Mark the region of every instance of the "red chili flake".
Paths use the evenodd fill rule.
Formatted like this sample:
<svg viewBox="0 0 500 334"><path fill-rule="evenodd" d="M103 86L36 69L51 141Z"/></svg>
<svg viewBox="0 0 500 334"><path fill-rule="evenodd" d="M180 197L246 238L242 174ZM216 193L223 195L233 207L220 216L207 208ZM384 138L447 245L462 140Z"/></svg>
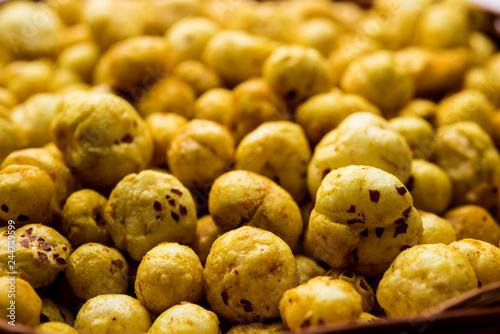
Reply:
<svg viewBox="0 0 500 334"><path fill-rule="evenodd" d="M55 253L57 254L53 254L53 256L55 259L59 258L59 254Z"/></svg>
<svg viewBox="0 0 500 334"><path fill-rule="evenodd" d="M180 218L179 215L172 211L171 213L171 217L177 222L178 222Z"/></svg>
<svg viewBox="0 0 500 334"><path fill-rule="evenodd" d="M181 193L183 192L177 189L173 188L172 190L171 188L171 192L179 196L182 196L183 193Z"/></svg>
<svg viewBox="0 0 500 334"><path fill-rule="evenodd" d="M42 245L42 249L47 251L51 251L52 249L49 245L45 243L45 244Z"/></svg>
<svg viewBox="0 0 500 334"><path fill-rule="evenodd" d="M351 205L349 209L346 211L349 213L356 213L355 205Z"/></svg>
<svg viewBox="0 0 500 334"><path fill-rule="evenodd" d="M30 244L28 240L29 239L23 239L20 243L21 246L25 248L29 248L29 244Z"/></svg>
<svg viewBox="0 0 500 334"><path fill-rule="evenodd" d="M36 236L28 236L29 240L31 241L35 241L36 240Z"/></svg>
<svg viewBox="0 0 500 334"><path fill-rule="evenodd" d="M25 230L27 231L24 231L28 234L32 234L31 233L33 229L32 227L29 228Z"/></svg>
<svg viewBox="0 0 500 334"><path fill-rule="evenodd" d="M407 217L409 214L411 210L411 206L409 207L404 211L403 211L402 215L403 213L403 216Z"/></svg>
<svg viewBox="0 0 500 334"><path fill-rule="evenodd" d="M181 215L185 215L187 214L187 210L185 206L181 205L179 207L180 213Z"/></svg>
<svg viewBox="0 0 500 334"><path fill-rule="evenodd" d="M402 196L407 192L407 190L404 186L402 187L397 187L396 185L396 188L399 194Z"/></svg>
<svg viewBox="0 0 500 334"><path fill-rule="evenodd" d="M369 190L370 198L371 201L377 203L379 201L380 195L380 191L376 190Z"/></svg>
<svg viewBox="0 0 500 334"><path fill-rule="evenodd" d="M395 238L400 234L406 233L407 232L408 224L404 223L406 224L399 225L396 229L393 238Z"/></svg>
<svg viewBox="0 0 500 334"><path fill-rule="evenodd" d="M133 141L133 137L129 134L127 134L120 140L124 143L131 143Z"/></svg>
<svg viewBox="0 0 500 334"><path fill-rule="evenodd" d="M175 199L171 199L169 200L168 201L169 205L173 206L174 208L175 206Z"/></svg>
<svg viewBox="0 0 500 334"><path fill-rule="evenodd" d="M162 210L161 209L161 203L157 201L155 201L153 205L155 210L158 211Z"/></svg>
<svg viewBox="0 0 500 334"><path fill-rule="evenodd" d="M112 265L116 266L117 268L122 269L123 267L123 262L119 259L115 260L113 260L111 261Z"/></svg>
<svg viewBox="0 0 500 334"><path fill-rule="evenodd" d="M42 259L47 259L48 257L46 253L41 252L37 252L38 258L44 260Z"/></svg>
<svg viewBox="0 0 500 334"><path fill-rule="evenodd" d="M61 248L65 251L66 251L69 249L65 246L64 246Z"/></svg>
<svg viewBox="0 0 500 334"><path fill-rule="evenodd" d="M400 225L406 222L405 221L403 218L399 218L401 219L397 219L394 223L397 225Z"/></svg>
<svg viewBox="0 0 500 334"><path fill-rule="evenodd" d="M41 237L39 237L38 240L39 243L43 243L46 241Z"/></svg>
<svg viewBox="0 0 500 334"><path fill-rule="evenodd" d="M66 261L62 258L58 258L56 261L60 264L62 265L66 265Z"/></svg>

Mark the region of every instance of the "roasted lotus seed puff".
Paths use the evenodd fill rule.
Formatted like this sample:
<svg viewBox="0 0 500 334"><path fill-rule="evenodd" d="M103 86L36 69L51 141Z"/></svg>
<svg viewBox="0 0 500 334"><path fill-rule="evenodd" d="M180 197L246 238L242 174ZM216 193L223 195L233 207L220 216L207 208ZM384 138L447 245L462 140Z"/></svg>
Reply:
<svg viewBox="0 0 500 334"><path fill-rule="evenodd" d="M55 143L64 154L68 166L74 169L77 175L90 187L109 190L120 180L128 174L142 170L149 165L153 152L153 140L145 123L133 107L124 100L111 94L103 93L77 92L66 95L54 117L52 124L52 131Z"/></svg>
<svg viewBox="0 0 500 334"><path fill-rule="evenodd" d="M148 85L146 91L138 91L139 100L137 104L137 109L144 118L153 113L160 112L175 113L190 119L193 115L193 104L196 96L192 87L179 77L172 75L165 78L156 78L151 85Z"/></svg>
<svg viewBox="0 0 500 334"><path fill-rule="evenodd" d="M148 333L161 333L184 334L220 334L219 323L217 315L213 312L209 311L198 305L187 302L182 302L173 306L158 316L148 331Z"/></svg>
<svg viewBox="0 0 500 334"><path fill-rule="evenodd" d="M363 312L371 312L375 302L375 295L373 290L368 283L364 277L350 271L339 269L329 269L323 276L328 276L333 278L342 280L352 284L352 285L361 296L362 300Z"/></svg>
<svg viewBox="0 0 500 334"><path fill-rule="evenodd" d="M50 225L58 219L61 209L59 202L58 193L56 186L49 173L42 169L34 166L24 165L9 165L0 171L0 222L4 227L9 219L15 220L17 227L33 222Z"/></svg>
<svg viewBox="0 0 500 334"><path fill-rule="evenodd" d="M144 333L151 327L151 318L146 308L136 299L126 295L118 294L107 294L98 296L90 299L83 305L77 315L75 323L75 329L79 332L129 332Z"/></svg>
<svg viewBox="0 0 500 334"><path fill-rule="evenodd" d="M361 323L372 322L382 320L382 319L369 313L363 312L360 316L355 322L356 323Z"/></svg>
<svg viewBox="0 0 500 334"><path fill-rule="evenodd" d="M273 233L254 227L245 226L225 233L214 242L207 260L203 275L207 298L212 310L224 319L233 322L247 323L266 320L280 316L278 306L284 292L289 289L296 287L299 283L299 277L293 255L287 244Z"/></svg>
<svg viewBox="0 0 500 334"><path fill-rule="evenodd" d="M477 279L474 270L465 257L458 251L444 244L436 244L432 245L418 245L404 251L395 259L380 282L376 294L377 300L389 317L408 316L416 315L440 303L462 294L477 287Z"/></svg>
<svg viewBox="0 0 500 334"><path fill-rule="evenodd" d="M57 109L57 105L61 101L62 96L58 94L41 93L33 95L24 102L13 109L11 117L23 130L27 137L29 147L40 147L52 141L51 125L52 119Z"/></svg>
<svg viewBox="0 0 500 334"><path fill-rule="evenodd" d="M477 204L489 208L497 204L498 200L498 190L500 182L500 156L492 141L491 137L476 123L469 121L463 121L444 126L438 128L435 136L436 150L434 157L435 162L449 175L453 186L452 205Z"/></svg>
<svg viewBox="0 0 500 334"><path fill-rule="evenodd" d="M19 102L23 102L33 95L49 91L50 84L53 77L54 65L51 61L44 59L40 60L28 61L14 61L5 66L3 70L3 78L4 84L16 97Z"/></svg>
<svg viewBox="0 0 500 334"><path fill-rule="evenodd" d="M50 57L56 55L59 51L64 25L62 21L50 7L45 4L28 1L17 1L12 3L6 4L0 9L0 31L4 32L0 37L0 46L21 58L26 58L30 59L45 57ZM41 20L44 24L39 24Z"/></svg>
<svg viewBox="0 0 500 334"><path fill-rule="evenodd" d="M360 95L344 93L337 89L316 95L307 100L298 107L296 111L296 120L304 129L309 140L312 145L316 145L326 134L337 127L340 122L351 114L355 112L365 111L380 115L380 110Z"/></svg>
<svg viewBox="0 0 500 334"><path fill-rule="evenodd" d="M2 161L10 152L26 147L28 143L27 137L23 131L19 124L15 123L11 118L7 109L0 105L0 161Z"/></svg>
<svg viewBox="0 0 500 334"><path fill-rule="evenodd" d="M166 155L171 172L175 176L188 188L198 188L202 189L212 183L215 178L229 169L234 153L234 140L229 130L217 123L212 121L196 119L191 121L182 127L170 143Z"/></svg>
<svg viewBox="0 0 500 334"><path fill-rule="evenodd" d="M170 68L186 60L199 59L202 52L206 45L210 40L218 31L220 29L217 23L205 17L185 17L174 24L169 28L165 35L167 47L169 51L167 55L168 64Z"/></svg>
<svg viewBox="0 0 500 334"><path fill-rule="evenodd" d="M101 57L96 65L94 75L94 84L108 83L115 88L130 93L133 98L142 87L151 87L161 78L167 74L167 69L166 58L168 53L166 43L164 39L158 36L138 36L117 43L111 46Z"/></svg>
<svg viewBox="0 0 500 334"><path fill-rule="evenodd" d="M4 87L0 87L0 106L3 106L10 109L11 108L15 106L18 102L16 97L11 91Z"/></svg>
<svg viewBox="0 0 500 334"><path fill-rule="evenodd" d="M308 167L308 187L311 198L315 199L317 191L323 179L328 172L337 168L352 165L365 165L379 168L394 175L403 182L407 181L410 175L411 159L411 151L404 137L392 129L387 121L381 117L373 114L364 112L350 115L336 128L323 137L316 147Z"/></svg>
<svg viewBox="0 0 500 334"><path fill-rule="evenodd" d="M145 119L147 125L153 138L154 144L154 151L153 160L151 164L153 166L157 166L168 165L166 159L166 153L170 143L182 127L188 123L188 121L185 117L178 114L172 113L157 112L148 115Z"/></svg>
<svg viewBox="0 0 500 334"><path fill-rule="evenodd" d="M68 326L73 326L74 324L75 317L73 313L63 305L56 303L51 300L47 298L41 298L42 304L42 309L40 317L40 323L51 322L60 322L70 325Z"/></svg>
<svg viewBox="0 0 500 334"><path fill-rule="evenodd" d="M274 122L267 122L262 124L243 138L239 144L235 153L236 169L248 170L267 177L275 182L291 194L295 201L299 203L307 194L307 184L306 180L307 172L307 167L311 154L310 147L304 132L300 126L288 121L276 121Z"/></svg>
<svg viewBox="0 0 500 334"><path fill-rule="evenodd" d="M185 244L193 242L196 226L196 210L192 196L177 178L167 173L150 170L146 170L138 174L131 174L122 179L111 193L105 208L105 220L114 243L118 249L128 252L134 261L140 261L149 250L164 241L177 242Z"/></svg>
<svg viewBox="0 0 500 334"><path fill-rule="evenodd" d="M434 135L434 130L431 124L421 117L417 116L399 116L389 120L390 127L402 135L406 140L412 152L412 157L415 159L429 159L434 151L435 150Z"/></svg>
<svg viewBox="0 0 500 334"><path fill-rule="evenodd" d="M104 220L104 211L107 200L104 196L91 189L82 189L71 194L66 201L61 214L61 232L71 243L74 248L86 243L93 242L105 245L111 245L111 239Z"/></svg>
<svg viewBox="0 0 500 334"><path fill-rule="evenodd" d="M61 322L48 322L39 325L35 327L35 331L38 333L49 334L78 334L78 331L69 325L65 323Z"/></svg>
<svg viewBox="0 0 500 334"><path fill-rule="evenodd" d="M253 78L242 83L234 88L232 92L233 105L232 112L228 118L228 123L223 125L228 126L237 143L247 134L256 128L262 123L267 121L286 120L291 118L290 112L286 107L284 101L274 93L268 83L260 78Z"/></svg>
<svg viewBox="0 0 500 334"><path fill-rule="evenodd" d="M191 245L191 247L198 256L203 265L205 262L210 250L213 243L218 237L225 232L215 223L210 215L206 215L198 219L196 231L194 240Z"/></svg>
<svg viewBox="0 0 500 334"><path fill-rule="evenodd" d="M355 272L364 276L375 277L381 276L396 256L403 250L416 244L420 243L422 235L422 221L417 211L413 206L413 201L410 194L404 186L395 176L374 167L362 166L349 166L332 170L324 179L318 191L316 204L310 218L309 227L310 237L315 250L322 259L333 268L349 268Z"/></svg>
<svg viewBox="0 0 500 334"><path fill-rule="evenodd" d="M467 238L471 238L488 242L494 245L498 245L500 242L500 227L498 223L486 209L480 206L474 205L464 205L451 209L445 213L444 218L448 220L455 230L457 236L457 240L461 240Z"/></svg>
<svg viewBox="0 0 500 334"><path fill-rule="evenodd" d="M461 239L463 240L453 242L449 246L461 252L468 260L475 272L478 280L478 285L481 286L500 281L500 249L497 247L486 242L474 239Z"/></svg>
<svg viewBox="0 0 500 334"><path fill-rule="evenodd" d="M109 247L96 243L86 243L77 248L70 256L68 260L68 264L65 270L66 277L74 293L79 297L86 300L104 294L119 294L127 292L129 267L126 260L120 252L114 248Z"/></svg>
<svg viewBox="0 0 500 334"><path fill-rule="evenodd" d="M323 267L319 266L316 261L306 256L300 255L295 255L295 259L300 279L300 285L305 283L314 277L323 275L327 271Z"/></svg>
<svg viewBox="0 0 500 334"><path fill-rule="evenodd" d="M42 287L54 282L59 272L66 268L67 262L72 250L70 243L58 232L54 229L41 224L30 224L16 229L16 269L19 277L27 281L34 288ZM7 227L2 227L0 242L1 246L0 261L0 275L7 275L9 271L8 234Z"/></svg>
<svg viewBox="0 0 500 334"><path fill-rule="evenodd" d="M297 33L294 37L293 43L316 49L326 56L336 47L338 43L337 40L342 33L343 28L333 20L321 17L317 17L301 22L297 29Z"/></svg>
<svg viewBox="0 0 500 334"><path fill-rule="evenodd" d="M10 280L11 276L0 276L0 318L10 322L18 323L30 326L34 326L39 322L42 305L41 299L31 285L24 280L18 277L11 281ZM9 308L14 309L14 320L7 316L12 314ZM15 298L8 296L13 294L12 289L14 289ZM13 300L15 304L11 304Z"/></svg>
<svg viewBox="0 0 500 334"><path fill-rule="evenodd" d="M266 324L260 323L260 322L241 325L236 325L230 328L227 334L265 334L280 333L284 333L288 331L285 325L281 322L277 322Z"/></svg>
<svg viewBox="0 0 500 334"><path fill-rule="evenodd" d="M197 96L201 95L208 90L221 86L221 81L214 69L205 64L200 61L194 60L185 60L173 68L173 73L190 85L194 90Z"/></svg>
<svg viewBox="0 0 500 334"><path fill-rule="evenodd" d="M312 48L296 45L285 45L279 47L268 57L263 65L262 72L264 78L271 88L274 91L291 106L296 106L309 97L320 93L327 92L331 87L331 68L327 59L318 51Z"/></svg>
<svg viewBox="0 0 500 334"><path fill-rule="evenodd" d="M208 90L196 99L194 106L194 114L195 118L211 120L219 123L223 125L228 125L233 116L233 106L232 91L224 88L213 88Z"/></svg>
<svg viewBox="0 0 500 334"><path fill-rule="evenodd" d="M302 231L302 222L300 209L289 193L266 177L247 171L232 171L222 175L216 179L209 194L209 210L214 221L222 230L227 231L245 225L258 227L272 232L283 239L293 250Z"/></svg>
<svg viewBox="0 0 500 334"><path fill-rule="evenodd" d="M57 157L49 150L45 148L30 148L21 150L15 151L8 155L1 164L0 169L4 169L8 166L15 165L21 166L21 165L38 167L39 168L47 173L53 181L56 191L56 199L59 206L62 206L66 199L76 188L76 181L70 169L66 165L62 157ZM21 203L24 205L27 203Z"/></svg>
<svg viewBox="0 0 500 334"><path fill-rule="evenodd" d="M165 33L175 23L186 17L200 15L201 11L202 1L198 0L168 1L154 0L150 2L141 3L143 12L145 23L145 31L147 34L160 35Z"/></svg>
<svg viewBox="0 0 500 334"><path fill-rule="evenodd" d="M452 183L450 177L442 168L435 164L422 159L413 159L411 165L411 175L406 185L412 196L416 208L437 214L441 214L446 210L450 203L452 194Z"/></svg>
<svg viewBox="0 0 500 334"><path fill-rule="evenodd" d="M207 43L202 53L202 60L214 69L223 81L227 84L231 86L238 84L253 77L259 76L264 62L271 53L275 47L275 42L264 37L252 35L242 31L228 30L220 30Z"/></svg>
<svg viewBox="0 0 500 334"><path fill-rule="evenodd" d="M455 231L449 221L437 215L432 213L419 210L420 215L422 220L423 228L422 244L436 244L438 243L449 244L457 240Z"/></svg>
<svg viewBox="0 0 500 334"><path fill-rule="evenodd" d="M135 292L138 298L149 311L158 315L178 303L185 301L196 303L201 299L203 287L203 267L196 253L189 247L175 243L166 242L159 245L150 250L143 258L138 268L135 284Z"/></svg>
<svg viewBox="0 0 500 334"><path fill-rule="evenodd" d="M362 298L352 285L344 281L324 276L320 276L312 279L308 282L285 292L280 303L280 312L284 323L292 330L297 330L303 327L308 327L326 324L349 322L355 320L360 316L363 310L362 305Z"/></svg>
<svg viewBox="0 0 500 334"><path fill-rule="evenodd" d="M386 117L393 115L408 102L411 100L414 94L414 84L411 75L407 70L397 63L395 55L389 51L377 51L360 57L354 60L347 68L343 74L340 84L341 88L348 93L358 94L364 97L369 101L379 107Z"/></svg>
<svg viewBox="0 0 500 334"><path fill-rule="evenodd" d="M483 128L487 133L492 133L492 117L496 111L494 106L482 92L475 90L465 90L448 97L442 100L438 106L436 121L436 125L439 126L455 123L461 121L471 121L475 122Z"/></svg>
<svg viewBox="0 0 500 334"><path fill-rule="evenodd" d="M403 109L401 109L398 115L401 116L418 116L423 118L432 124L435 124L435 119L437 107L436 103L429 100L423 99L415 99L410 101L407 105L405 105Z"/></svg>
<svg viewBox="0 0 500 334"><path fill-rule="evenodd" d="M66 48L60 53L57 59L57 63L63 68L68 69L77 74L82 81L86 82L90 82L91 77L94 67L99 60L100 52L98 45L93 41L82 41Z"/></svg>
<svg viewBox="0 0 500 334"><path fill-rule="evenodd" d="M449 48L463 46L467 46L471 28L469 16L467 8L463 5L456 2L443 2L433 4L425 9L417 22L415 27L414 38L415 44L427 46L435 48Z"/></svg>
<svg viewBox="0 0 500 334"><path fill-rule="evenodd" d="M469 69L464 78L464 88L478 90L488 97L494 104L496 108L500 107L500 99L499 95L500 87L500 82L498 79L498 74L500 70L500 57L498 53L489 58L487 62L482 66L476 66Z"/></svg>

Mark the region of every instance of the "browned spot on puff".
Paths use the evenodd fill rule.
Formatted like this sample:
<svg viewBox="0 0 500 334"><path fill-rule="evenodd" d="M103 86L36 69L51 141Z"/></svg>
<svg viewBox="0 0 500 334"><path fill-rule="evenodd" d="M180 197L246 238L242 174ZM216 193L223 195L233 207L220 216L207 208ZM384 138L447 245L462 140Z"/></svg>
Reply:
<svg viewBox="0 0 500 334"><path fill-rule="evenodd" d="M358 260L357 252L358 252L357 248L353 250L351 254L352 254L353 260L353 261L357 262Z"/></svg>
<svg viewBox="0 0 500 334"><path fill-rule="evenodd" d="M322 179L324 179L328 174L331 170L332 169L325 169L322 173Z"/></svg>
<svg viewBox="0 0 500 334"><path fill-rule="evenodd" d="M403 216L408 217L409 214L411 210L411 206L409 207L404 211L403 211L402 215L403 213Z"/></svg>
<svg viewBox="0 0 500 334"><path fill-rule="evenodd" d="M351 205L349 209L346 211L349 213L356 213L355 205Z"/></svg>
<svg viewBox="0 0 500 334"><path fill-rule="evenodd" d="M47 259L48 257L46 253L41 252L37 252L38 258L44 260L42 259Z"/></svg>
<svg viewBox="0 0 500 334"><path fill-rule="evenodd" d="M227 291L222 291L221 296L222 300L225 305L228 305L228 296Z"/></svg>
<svg viewBox="0 0 500 334"><path fill-rule="evenodd" d="M234 269L234 273L237 274L239 274L239 271L236 269Z"/></svg>
<svg viewBox="0 0 500 334"><path fill-rule="evenodd" d="M403 245L400 249L401 252L409 248L411 248L411 246L407 245Z"/></svg>
<svg viewBox="0 0 500 334"><path fill-rule="evenodd" d="M121 140L122 142L127 143L131 143L133 141L133 137L129 134L126 134Z"/></svg>
<svg viewBox="0 0 500 334"><path fill-rule="evenodd" d="M165 197L167 200L171 198L171 196L167 194Z"/></svg>
<svg viewBox="0 0 500 334"><path fill-rule="evenodd" d="M384 228L376 228L375 230L376 236L380 239L384 231Z"/></svg>
<svg viewBox="0 0 500 334"><path fill-rule="evenodd" d="M40 237L38 239L39 244L40 243L44 243L45 242L44 238Z"/></svg>
<svg viewBox="0 0 500 334"><path fill-rule="evenodd" d="M407 192L407 190L404 186L402 187L397 187L396 185L396 188L399 194L402 196Z"/></svg>
<svg viewBox="0 0 500 334"><path fill-rule="evenodd" d="M162 207L161 208L161 203L157 201L155 201L153 205L155 210L158 211L160 211Z"/></svg>
<svg viewBox="0 0 500 334"><path fill-rule="evenodd" d="M406 222L405 221L403 218L399 218L401 219L397 219L394 223L397 225L400 225Z"/></svg>
<svg viewBox="0 0 500 334"><path fill-rule="evenodd" d="M59 254L55 253L57 254L53 254L53 256L55 259L59 258Z"/></svg>
<svg viewBox="0 0 500 334"><path fill-rule="evenodd" d="M394 234L393 238L395 238L400 234L402 234L407 232L408 224L405 223L398 226L397 227Z"/></svg>
<svg viewBox="0 0 500 334"><path fill-rule="evenodd" d="M23 239L20 243L21 246L25 248L29 248L29 243L28 239Z"/></svg>
<svg viewBox="0 0 500 334"><path fill-rule="evenodd" d="M368 229L363 230L361 233L360 231L360 236L365 237L369 236L368 235Z"/></svg>
<svg viewBox="0 0 500 334"><path fill-rule="evenodd" d="M32 227L29 228L25 230L27 231L25 231L28 235L31 234L31 233L33 229Z"/></svg>
<svg viewBox="0 0 500 334"><path fill-rule="evenodd" d="M240 301L242 304L245 312L253 312L253 308L251 302L249 302L249 301L245 299L241 299Z"/></svg>
<svg viewBox="0 0 500 334"><path fill-rule="evenodd" d="M362 220L358 219L350 219L352 220L347 220L347 224L353 224L360 223L362 224L366 223Z"/></svg>
<svg viewBox="0 0 500 334"><path fill-rule="evenodd" d="M300 328L301 326L301 328L308 327L311 325L310 320L311 319L307 319L301 324Z"/></svg>
<svg viewBox="0 0 500 334"><path fill-rule="evenodd" d="M170 199L169 201L168 199L168 204L173 207L175 207L175 199Z"/></svg>
<svg viewBox="0 0 500 334"><path fill-rule="evenodd" d="M29 237L29 241L35 241L36 237L37 236L29 236L28 239Z"/></svg>
<svg viewBox="0 0 500 334"><path fill-rule="evenodd" d="M171 192L179 196L182 196L183 193L181 193L183 192L177 189L173 188L172 190L171 188Z"/></svg>
<svg viewBox="0 0 500 334"><path fill-rule="evenodd" d="M66 261L62 258L58 258L57 261L58 263L62 265L66 265Z"/></svg>
<svg viewBox="0 0 500 334"><path fill-rule="evenodd" d="M46 251L50 251L53 249L46 243L42 245L42 249Z"/></svg>
<svg viewBox="0 0 500 334"><path fill-rule="evenodd" d="M113 260L111 261L112 265L116 266L117 268L122 269L123 267L123 262L119 259L115 260Z"/></svg>
<svg viewBox="0 0 500 334"><path fill-rule="evenodd" d="M187 210L185 206L181 205L179 207L180 213L181 215L185 215L187 214Z"/></svg>
<svg viewBox="0 0 500 334"><path fill-rule="evenodd" d="M65 246L64 246L61 248L65 251L66 251L69 249Z"/></svg>
<svg viewBox="0 0 500 334"><path fill-rule="evenodd" d="M371 201L377 203L379 201L380 195L380 191L376 190L369 190L370 198Z"/></svg>
<svg viewBox="0 0 500 334"><path fill-rule="evenodd" d="M179 215L172 211L171 213L171 217L177 222L178 222L180 217L179 216Z"/></svg>

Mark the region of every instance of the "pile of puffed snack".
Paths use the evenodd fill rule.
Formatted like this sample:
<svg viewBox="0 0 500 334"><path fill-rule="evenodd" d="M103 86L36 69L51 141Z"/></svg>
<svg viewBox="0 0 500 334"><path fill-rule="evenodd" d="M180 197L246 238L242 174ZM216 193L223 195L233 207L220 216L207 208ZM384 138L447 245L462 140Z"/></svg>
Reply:
<svg viewBox="0 0 500 334"><path fill-rule="evenodd" d="M21 0L4 2L0 7L0 319L2 327L25 325L40 333L61 334L100 332L193 334L278 333L336 324L344 326L426 314L448 301L500 280L500 52L491 28L494 17L462 0L375 0L369 8L348 1L312 0L255 1L239 0Z"/></svg>

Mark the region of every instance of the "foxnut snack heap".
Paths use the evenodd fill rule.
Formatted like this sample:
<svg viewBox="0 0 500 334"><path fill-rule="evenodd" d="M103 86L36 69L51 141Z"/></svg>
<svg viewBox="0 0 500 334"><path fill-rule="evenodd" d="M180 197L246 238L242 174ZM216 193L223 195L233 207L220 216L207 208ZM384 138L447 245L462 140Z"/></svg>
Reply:
<svg viewBox="0 0 500 334"><path fill-rule="evenodd" d="M467 292L500 283L500 44L490 32L491 16L463 0L374 0L369 8L345 1L315 0L252 1L244 0L36 0L0 1L0 321L13 321L8 307L16 302L16 322L46 334L81 332L199 334L281 333L319 326L355 324L430 313Z"/></svg>

